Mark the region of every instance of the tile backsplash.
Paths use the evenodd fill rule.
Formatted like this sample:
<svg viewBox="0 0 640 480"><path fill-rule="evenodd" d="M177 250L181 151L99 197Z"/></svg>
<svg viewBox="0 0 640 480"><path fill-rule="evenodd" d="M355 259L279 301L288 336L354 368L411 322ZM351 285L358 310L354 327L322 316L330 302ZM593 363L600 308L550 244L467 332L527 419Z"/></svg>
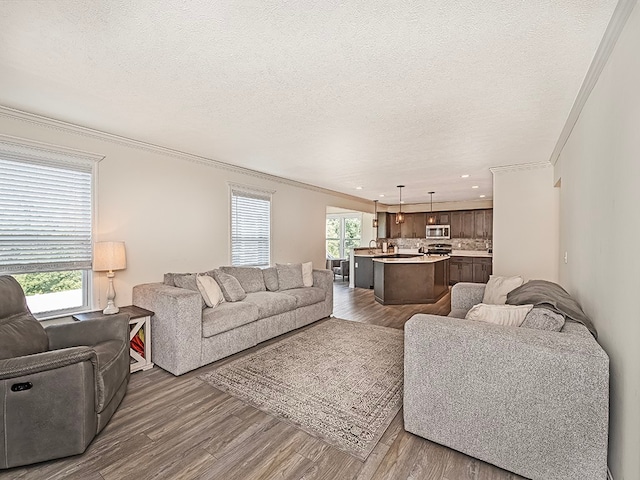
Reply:
<svg viewBox="0 0 640 480"><path fill-rule="evenodd" d="M476 251L485 250L492 247L492 240L474 239L458 239L454 238L445 240L440 240L421 238L391 238L389 239L378 239L378 247L381 247L383 241L387 241L389 245L396 245L400 248L415 248L426 247L432 243L438 243L451 244L454 250L472 250Z"/></svg>

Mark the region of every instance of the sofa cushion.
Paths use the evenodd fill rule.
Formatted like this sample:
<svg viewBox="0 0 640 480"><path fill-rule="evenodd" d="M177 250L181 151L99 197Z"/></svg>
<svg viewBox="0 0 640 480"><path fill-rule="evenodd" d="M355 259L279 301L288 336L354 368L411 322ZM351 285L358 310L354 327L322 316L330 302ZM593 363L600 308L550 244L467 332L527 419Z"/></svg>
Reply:
<svg viewBox="0 0 640 480"><path fill-rule="evenodd" d="M236 278L245 292L246 293L250 293L262 291L266 291L266 289L262 271L260 268L252 267L245 267L223 266L219 268L223 272Z"/></svg>
<svg viewBox="0 0 640 480"><path fill-rule="evenodd" d="M247 295L245 302L256 305L258 309L258 318L260 319L290 311L295 310L296 306L296 299L289 295L283 293L273 292L254 292Z"/></svg>
<svg viewBox="0 0 640 480"><path fill-rule="evenodd" d="M304 288L290 289L283 293L287 295L293 296L296 300L296 307L302 307L307 306L324 301L326 297L325 290L319 287L302 287Z"/></svg>
<svg viewBox="0 0 640 480"><path fill-rule="evenodd" d="M206 338L222 333L252 322L258 319L258 309L256 305L246 302L224 302L213 308L207 308L203 310L202 325L202 336Z"/></svg>
<svg viewBox="0 0 640 480"><path fill-rule="evenodd" d="M565 319L564 316L548 308L540 306L534 306L526 316L521 326L521 327L526 328L545 330L558 332L561 331L565 323Z"/></svg>
<svg viewBox="0 0 640 480"><path fill-rule="evenodd" d="M198 275L196 279L198 288L207 307L216 307L220 303L224 301L224 297L221 289L216 280L212 277L208 275L202 274L203 275Z"/></svg>
<svg viewBox="0 0 640 480"><path fill-rule="evenodd" d="M305 287L312 287L313 285L313 266L312 262L304 262L306 263L302 263L302 267L303 285Z"/></svg>
<svg viewBox="0 0 640 480"><path fill-rule="evenodd" d="M469 310L464 308L452 308L448 316L454 318L465 319L466 315Z"/></svg>
<svg viewBox="0 0 640 480"><path fill-rule="evenodd" d="M519 276L503 277L501 276L491 275L485 289L482 303L487 304L502 305L506 304L507 294L523 284L523 279Z"/></svg>
<svg viewBox="0 0 640 480"><path fill-rule="evenodd" d="M300 288L304 287L302 271L302 264L298 263L299 264L276 264L278 275L279 291L296 288Z"/></svg>
<svg viewBox="0 0 640 480"><path fill-rule="evenodd" d="M523 322L525 317L534 305L521 305L517 306L509 305L496 305L480 303L472 307L464 318L471 320L481 321L498 325L519 327Z"/></svg>
<svg viewBox="0 0 640 480"><path fill-rule="evenodd" d="M194 291L200 294L201 304L202 308L205 308L206 304L202 296L197 284L197 274L174 274L173 278L174 286L180 288L182 288Z"/></svg>
<svg viewBox="0 0 640 480"><path fill-rule="evenodd" d="M224 297L227 302L235 302L243 300L246 296L246 293L236 278L219 270L213 270L212 272L215 280L217 281L223 293Z"/></svg>
<svg viewBox="0 0 640 480"><path fill-rule="evenodd" d="M278 291L279 287L277 269L276 267L269 267L262 270L265 285L268 291Z"/></svg>

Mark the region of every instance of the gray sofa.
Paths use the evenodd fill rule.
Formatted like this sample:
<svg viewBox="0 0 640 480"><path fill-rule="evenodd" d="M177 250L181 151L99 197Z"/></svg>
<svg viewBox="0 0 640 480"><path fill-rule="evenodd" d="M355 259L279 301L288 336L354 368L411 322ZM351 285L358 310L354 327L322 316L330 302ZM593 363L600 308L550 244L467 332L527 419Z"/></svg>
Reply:
<svg viewBox="0 0 640 480"><path fill-rule="evenodd" d="M175 375L180 375L258 344L264 341L329 316L333 313L333 274L327 270L313 270L313 286L307 287L289 288L281 291L278 285L275 267L263 269L244 267L221 267L220 271L236 277L247 296L241 301L226 301L213 308L203 308L202 297L199 292L172 286L173 281L171 275L165 275L165 282L138 285L133 288L133 304L154 311L152 319L152 329L153 363Z"/></svg>
<svg viewBox="0 0 640 480"><path fill-rule="evenodd" d="M414 315L405 325L405 363L404 412L405 430L533 480L606 480L607 474L608 402L609 358L584 325L567 320L560 332L501 326L477 321L464 320L465 313L474 305L482 301L485 284L458 283L451 291L452 318L422 314Z"/></svg>

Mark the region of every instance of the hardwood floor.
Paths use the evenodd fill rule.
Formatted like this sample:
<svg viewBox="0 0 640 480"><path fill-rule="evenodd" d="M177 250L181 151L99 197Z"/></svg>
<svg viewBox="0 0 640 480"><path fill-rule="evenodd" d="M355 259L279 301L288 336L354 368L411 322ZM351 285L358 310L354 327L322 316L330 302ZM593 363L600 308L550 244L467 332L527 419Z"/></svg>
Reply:
<svg viewBox="0 0 640 480"><path fill-rule="evenodd" d="M404 480L516 480L520 477L404 431L401 411L394 419L379 443L365 462L340 451L288 424L251 407L197 379L198 375L258 348L251 349L179 377L175 377L157 367L132 374L128 392L122 404L107 426L82 455L0 472L0 479L102 480L189 479L257 480L262 479L318 480ZM338 280L335 284L334 313L336 317L402 329L405 322L415 313L447 314L450 307L449 293L433 305L382 306L373 300L373 290L351 289Z"/></svg>

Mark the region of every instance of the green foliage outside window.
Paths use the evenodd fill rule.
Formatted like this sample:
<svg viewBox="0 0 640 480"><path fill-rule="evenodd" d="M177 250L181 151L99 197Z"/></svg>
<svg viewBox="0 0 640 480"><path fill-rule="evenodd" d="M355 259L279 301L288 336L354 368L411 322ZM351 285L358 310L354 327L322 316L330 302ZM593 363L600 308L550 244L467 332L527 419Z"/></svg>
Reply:
<svg viewBox="0 0 640 480"><path fill-rule="evenodd" d="M82 289L82 271L64 271L62 272L50 272L32 273L13 275L25 292L25 296L30 296L40 294L60 292L64 291Z"/></svg>

